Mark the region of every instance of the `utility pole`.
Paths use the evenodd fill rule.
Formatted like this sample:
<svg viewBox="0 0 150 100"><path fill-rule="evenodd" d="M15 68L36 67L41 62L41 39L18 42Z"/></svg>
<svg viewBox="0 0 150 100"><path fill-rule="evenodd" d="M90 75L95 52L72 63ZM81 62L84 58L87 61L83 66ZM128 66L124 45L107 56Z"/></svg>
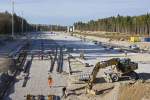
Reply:
<svg viewBox="0 0 150 100"><path fill-rule="evenodd" d="M28 25L26 21L26 32L28 32Z"/></svg>
<svg viewBox="0 0 150 100"><path fill-rule="evenodd" d="M23 10L22 12L22 35L24 32L24 23L23 14Z"/></svg>
<svg viewBox="0 0 150 100"><path fill-rule="evenodd" d="M52 31L52 24L51 26L51 33Z"/></svg>
<svg viewBox="0 0 150 100"><path fill-rule="evenodd" d="M38 30L38 25L36 25L36 33Z"/></svg>
<svg viewBox="0 0 150 100"><path fill-rule="evenodd" d="M12 4L12 36L14 39L14 0L11 0Z"/></svg>

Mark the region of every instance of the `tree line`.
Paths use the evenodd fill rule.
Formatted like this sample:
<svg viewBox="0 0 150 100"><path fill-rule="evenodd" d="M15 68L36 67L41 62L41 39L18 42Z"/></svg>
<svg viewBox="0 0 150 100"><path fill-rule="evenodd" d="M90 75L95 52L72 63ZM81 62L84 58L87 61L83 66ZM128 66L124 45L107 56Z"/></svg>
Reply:
<svg viewBox="0 0 150 100"><path fill-rule="evenodd" d="M1 12L0 15L0 34L10 34L12 31L12 15L6 11L7 12ZM21 17L16 15L15 13L14 15L14 32L17 33L21 33L22 32L22 28L24 33L25 32L34 30L34 27L28 23L25 19ZM23 22L23 29L22 27L22 21Z"/></svg>
<svg viewBox="0 0 150 100"><path fill-rule="evenodd" d="M74 23L75 29L75 30L86 31L104 31L113 32L124 33L135 34L139 34L150 35L150 15L148 12L147 14L139 16L121 16L119 15L115 17L114 16L106 18L95 20L97 21L91 20L89 22L85 23L81 21Z"/></svg>
<svg viewBox="0 0 150 100"><path fill-rule="evenodd" d="M36 25L32 25L37 28L35 29L38 31L67 31L67 26L53 25L47 25L40 24Z"/></svg>
<svg viewBox="0 0 150 100"><path fill-rule="evenodd" d="M29 24L26 19L22 18L23 17L17 16L15 13L14 16L14 32L20 34L18 33L22 33L23 30L23 32L38 31L66 31L67 29L67 27L65 26L55 25L51 25L35 24ZM0 12L0 34L11 34L12 30L12 14L10 14L10 13L6 11L7 12ZM22 27L23 25L23 29Z"/></svg>

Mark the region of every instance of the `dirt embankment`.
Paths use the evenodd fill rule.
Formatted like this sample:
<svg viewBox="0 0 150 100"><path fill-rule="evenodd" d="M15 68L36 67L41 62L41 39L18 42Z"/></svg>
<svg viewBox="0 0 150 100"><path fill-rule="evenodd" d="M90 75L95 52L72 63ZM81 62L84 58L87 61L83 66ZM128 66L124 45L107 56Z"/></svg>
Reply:
<svg viewBox="0 0 150 100"><path fill-rule="evenodd" d="M108 32L107 32L74 32L74 34L80 36L84 36L85 38L92 39L98 41L110 43L122 46L126 46L127 47L131 45L135 44L141 48L142 49L146 50L150 50L150 43L148 42L131 42L129 41L131 36L141 36L139 35L132 35L125 33ZM146 37L148 36L144 36L142 37Z"/></svg>
<svg viewBox="0 0 150 100"><path fill-rule="evenodd" d="M124 33L110 32L98 32L100 31L94 32L89 32L91 31L87 32L89 31L85 32L75 32L75 34L78 34L86 36L93 36L103 38L108 38L112 40L117 40L126 41L124 40L128 41L131 35Z"/></svg>
<svg viewBox="0 0 150 100"><path fill-rule="evenodd" d="M120 86L119 95L119 99L117 100L150 100L150 83L144 83L138 82L136 83L131 85L127 84L122 85Z"/></svg>

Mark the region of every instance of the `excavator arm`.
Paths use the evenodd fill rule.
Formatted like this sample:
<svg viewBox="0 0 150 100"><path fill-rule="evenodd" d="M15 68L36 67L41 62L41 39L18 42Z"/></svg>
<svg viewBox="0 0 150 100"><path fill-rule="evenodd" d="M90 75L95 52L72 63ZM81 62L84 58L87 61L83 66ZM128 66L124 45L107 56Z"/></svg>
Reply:
<svg viewBox="0 0 150 100"><path fill-rule="evenodd" d="M95 82L97 74L98 74L99 70L113 65L117 65L118 63L118 58L113 58L111 59L106 61L100 62L97 63L94 68L90 76L90 78L88 82L88 89L90 89L91 90L93 86L94 81Z"/></svg>

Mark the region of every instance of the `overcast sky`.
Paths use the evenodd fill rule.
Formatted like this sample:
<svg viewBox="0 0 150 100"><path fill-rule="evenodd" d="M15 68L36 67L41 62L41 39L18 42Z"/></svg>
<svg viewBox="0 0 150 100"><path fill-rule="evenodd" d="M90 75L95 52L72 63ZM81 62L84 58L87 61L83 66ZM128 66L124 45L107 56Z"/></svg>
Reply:
<svg viewBox="0 0 150 100"><path fill-rule="evenodd" d="M97 19L111 16L115 16L119 14L122 15L126 16L127 15L131 15L131 16L144 14L148 12L150 12L150 0L15 0L15 12L19 15L21 15L21 11L25 12L24 13L24 17L31 23L50 24L70 25L71 25L75 22L80 21L87 21L93 19ZM1 12L6 10L10 12L11 10L11 0L0 0L0 12Z"/></svg>

